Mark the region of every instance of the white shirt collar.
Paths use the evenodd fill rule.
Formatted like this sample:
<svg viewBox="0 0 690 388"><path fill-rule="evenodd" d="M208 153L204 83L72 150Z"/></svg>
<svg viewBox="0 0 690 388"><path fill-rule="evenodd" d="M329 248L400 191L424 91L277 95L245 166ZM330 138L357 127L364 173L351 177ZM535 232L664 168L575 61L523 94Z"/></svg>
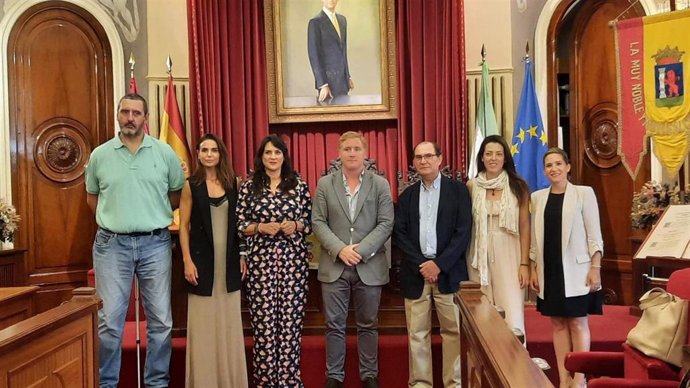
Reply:
<svg viewBox="0 0 690 388"><path fill-rule="evenodd" d="M425 185L423 180L421 180L421 184L424 190L438 189L440 187L441 177L442 174L439 172L437 176L432 182L431 187L428 187Z"/></svg>

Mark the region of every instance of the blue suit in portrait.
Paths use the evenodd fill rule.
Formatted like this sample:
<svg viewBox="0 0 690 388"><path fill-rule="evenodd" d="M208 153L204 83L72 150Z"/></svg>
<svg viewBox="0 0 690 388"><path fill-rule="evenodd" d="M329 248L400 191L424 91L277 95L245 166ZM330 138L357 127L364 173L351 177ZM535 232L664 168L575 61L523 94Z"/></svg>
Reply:
<svg viewBox="0 0 690 388"><path fill-rule="evenodd" d="M318 90L327 83L334 98L335 97L348 94L350 76L347 55L347 19L342 15L336 14L340 32L340 36L327 14L322 10L319 14L310 20L308 26L308 53L311 66L315 79L315 88Z"/></svg>

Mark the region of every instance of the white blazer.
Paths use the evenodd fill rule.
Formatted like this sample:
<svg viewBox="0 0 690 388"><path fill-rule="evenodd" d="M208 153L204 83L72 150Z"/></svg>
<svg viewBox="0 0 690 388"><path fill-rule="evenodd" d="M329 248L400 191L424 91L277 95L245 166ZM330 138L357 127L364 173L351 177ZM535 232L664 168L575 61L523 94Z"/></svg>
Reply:
<svg viewBox="0 0 690 388"><path fill-rule="evenodd" d="M565 297L571 297L584 295L590 292L590 288L585 283L590 267L592 256L598 251L603 255L603 245L597 201L593 189L588 186L580 186L567 183L563 204L562 215L562 257L565 285ZM544 299L544 211L550 191L550 187L535 192L531 194L532 208L530 259L536 263L539 285L539 297Z"/></svg>

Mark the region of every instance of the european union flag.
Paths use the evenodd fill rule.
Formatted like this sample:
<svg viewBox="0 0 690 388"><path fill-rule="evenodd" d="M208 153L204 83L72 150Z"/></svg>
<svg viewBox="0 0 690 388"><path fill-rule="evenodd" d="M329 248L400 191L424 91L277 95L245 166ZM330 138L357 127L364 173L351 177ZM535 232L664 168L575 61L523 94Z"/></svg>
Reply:
<svg viewBox="0 0 690 388"><path fill-rule="evenodd" d="M511 153L514 159L517 171L527 182L531 192L547 187L550 184L543 171L543 157L547 149L547 135L542 120L534 85L531 63L528 58L525 62L525 76L511 146Z"/></svg>

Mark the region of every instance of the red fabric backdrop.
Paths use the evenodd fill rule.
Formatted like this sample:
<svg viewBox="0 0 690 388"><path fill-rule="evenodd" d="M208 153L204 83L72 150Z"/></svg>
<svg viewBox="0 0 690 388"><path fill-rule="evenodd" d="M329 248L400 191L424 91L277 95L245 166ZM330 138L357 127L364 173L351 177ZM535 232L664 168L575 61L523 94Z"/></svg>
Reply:
<svg viewBox="0 0 690 388"><path fill-rule="evenodd" d="M287 142L295 167L314 191L318 179L331 160L337 158L337 140L340 134L348 130L362 131L370 143L369 155L389 180L394 196L397 192L397 173L406 178L413 146L424 139L438 142L444 153L444 164L464 177L467 163L467 110L464 51L463 0L437 1L396 0L396 10L399 120L384 120L290 124L268 124L263 2L238 0L188 0L191 103L193 122L193 145L203 132L217 133L228 145L236 172L244 176L252 166L254 150L264 136L270 132L280 134Z"/></svg>
<svg viewBox="0 0 690 388"><path fill-rule="evenodd" d="M268 133L266 69L264 45L263 2L238 0L188 0L189 49L190 55L190 84L192 127L192 140L189 146L194 147L201 134L211 132L220 136L228 147L236 172L244 176L252 165L255 148Z"/></svg>

